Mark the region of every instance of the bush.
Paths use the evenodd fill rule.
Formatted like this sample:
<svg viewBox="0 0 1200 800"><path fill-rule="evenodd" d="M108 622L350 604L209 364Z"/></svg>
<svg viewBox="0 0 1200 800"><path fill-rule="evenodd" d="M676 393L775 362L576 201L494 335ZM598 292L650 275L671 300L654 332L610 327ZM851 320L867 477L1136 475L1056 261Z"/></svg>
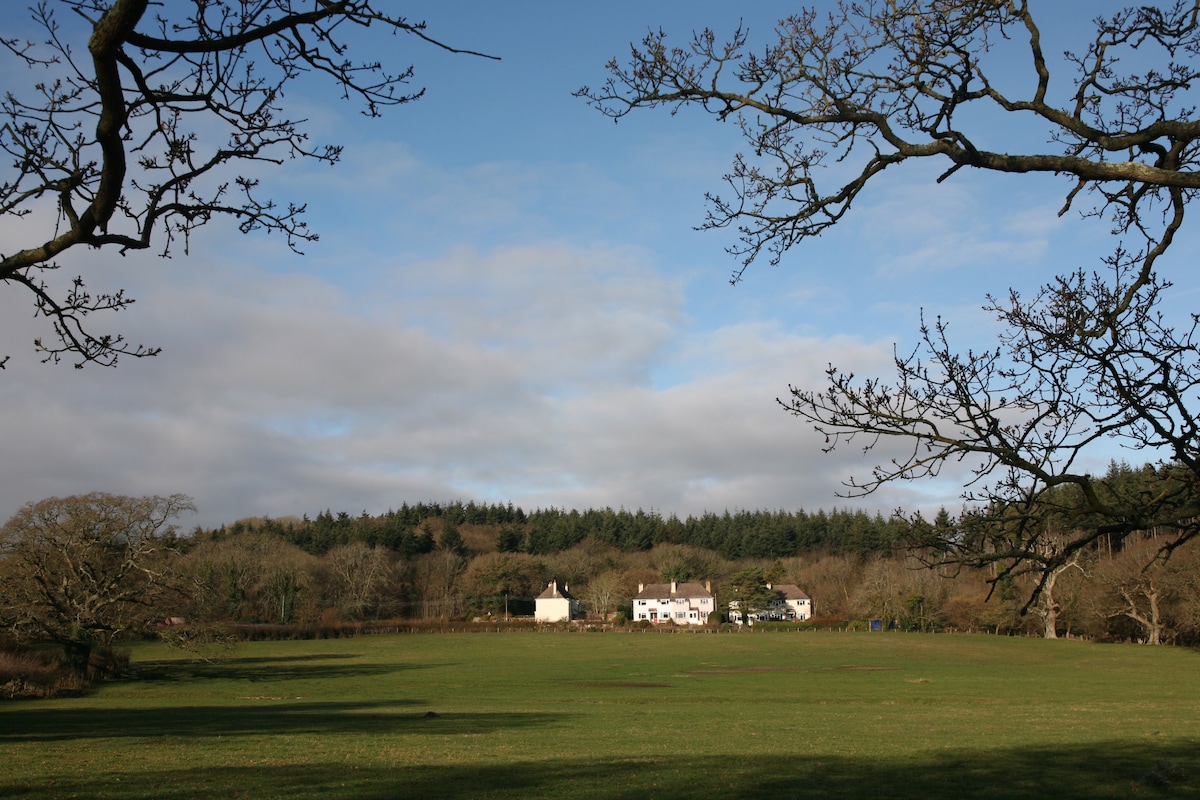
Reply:
<svg viewBox="0 0 1200 800"><path fill-rule="evenodd" d="M834 616L815 616L796 624L801 628L808 630L847 630L851 622L843 617Z"/></svg>
<svg viewBox="0 0 1200 800"><path fill-rule="evenodd" d="M795 631L807 629L811 630L811 628L806 626L802 623L798 622L770 621L759 621L754 623L752 629L759 632L780 631Z"/></svg>
<svg viewBox="0 0 1200 800"><path fill-rule="evenodd" d="M0 650L0 698L10 699L19 698L48 698L64 692L86 689L86 681L63 665L58 657L42 652L8 646Z"/></svg>

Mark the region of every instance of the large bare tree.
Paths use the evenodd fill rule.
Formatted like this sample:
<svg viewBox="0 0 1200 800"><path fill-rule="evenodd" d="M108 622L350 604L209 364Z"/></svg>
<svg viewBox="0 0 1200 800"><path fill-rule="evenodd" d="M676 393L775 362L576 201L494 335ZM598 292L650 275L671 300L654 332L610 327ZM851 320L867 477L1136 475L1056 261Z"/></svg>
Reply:
<svg viewBox="0 0 1200 800"><path fill-rule="evenodd" d="M1195 314L1172 320L1160 310L1171 285L1166 255L1183 224L1187 205L1200 187L1200 119L1194 110L1200 82L1200 0L1136 6L1096 20L1079 51L1060 57L1045 50L1035 4L1018 0L872 0L841 4L828 16L809 9L779 22L771 43L753 52L742 29L725 41L707 29L676 45L662 31L649 34L625 62L611 61L606 83L578 93L615 120L642 108L698 109L739 126L748 147L725 177L728 194L711 193L705 229L737 229L735 283L757 258L778 264L789 250L839 223L881 174L919 161L943 164L938 182L952 180L963 167L997 173L1053 175L1064 181L1062 209L1108 220L1114 240L1103 264L1070 266L1030 294L1014 289L988 298L985 308L1002 324L999 343L980 352L958 350L941 318L924 320L917 346L897 348L894 379L862 378L830 366L825 388L795 387L782 405L825 434L828 450L853 442L869 451L882 441L903 442L902 452L848 485L848 495L867 495L893 482L926 479L961 461L973 470L963 496L974 513L969 536L961 526L914 525L915 545L935 563L995 564L994 581L1027 571L1049 577L1100 538L1112 544L1133 531L1156 526L1167 551L1200 533L1200 431L1197 421L1200 368ZM1098 444L1115 441L1161 462L1154 491L1128 491L1088 472L1086 462ZM1043 541L1047 515L1087 518L1052 548ZM998 116L1028 133L998 141ZM825 184L826 175L850 176Z"/></svg>
<svg viewBox="0 0 1200 800"><path fill-rule="evenodd" d="M49 274L67 250L82 246L127 251L154 248L164 255L187 250L190 235L215 217L233 217L243 232L262 230L279 232L293 250L317 238L304 222L304 204L276 202L261 195L255 167L297 158L333 163L340 158L341 146L311 142L302 120L284 106L287 87L307 75L325 79L369 116L418 99L424 90L410 88L413 67L391 69L372 57L351 57L351 46L368 29L463 53L430 36L423 25L369 0L185 0L160 4L144 0L41 0L31 10L44 42L0 36L5 92L0 108L0 148L7 157L0 173L0 216L28 218L19 230L25 242L0 253L0 281L30 290L39 313L51 321L55 337L37 339L36 347L48 361L69 357L80 367L89 362L113 365L121 355L153 356L159 349L125 341L121 335L94 331L87 323L91 314L122 309L134 301L121 290L90 291L82 275L56 282Z"/></svg>
<svg viewBox="0 0 1200 800"><path fill-rule="evenodd" d="M51 640L63 646L69 663L77 672L86 672L93 648L108 649L113 637L125 631L144 629L178 611L184 605L183 584L176 567L174 518L193 507L190 498L180 495L135 498L98 493L28 503L0 528L0 621L22 637Z"/></svg>

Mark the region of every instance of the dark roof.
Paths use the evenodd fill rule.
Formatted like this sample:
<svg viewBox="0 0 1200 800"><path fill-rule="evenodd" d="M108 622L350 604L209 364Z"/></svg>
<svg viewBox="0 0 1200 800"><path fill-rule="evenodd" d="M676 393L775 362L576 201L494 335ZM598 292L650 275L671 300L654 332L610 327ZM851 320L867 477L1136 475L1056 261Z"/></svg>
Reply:
<svg viewBox="0 0 1200 800"><path fill-rule="evenodd" d="M568 591L566 585L559 587L557 582L552 582L536 599L563 599L574 600L575 598Z"/></svg>
<svg viewBox="0 0 1200 800"><path fill-rule="evenodd" d="M647 584L633 599L680 598L712 598L713 596L702 583L694 582L676 583L676 592L671 592L671 583Z"/></svg>

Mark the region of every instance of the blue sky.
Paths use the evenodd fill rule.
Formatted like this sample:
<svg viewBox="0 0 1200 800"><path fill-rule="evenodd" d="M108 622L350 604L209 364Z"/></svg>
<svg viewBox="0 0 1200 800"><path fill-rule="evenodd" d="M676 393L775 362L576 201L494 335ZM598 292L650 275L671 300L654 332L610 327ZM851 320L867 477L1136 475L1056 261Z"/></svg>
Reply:
<svg viewBox="0 0 1200 800"><path fill-rule="evenodd" d="M28 343L43 331L24 295L0 296L0 335L13 359L0 377L6 459L0 465L0 517L42 497L99 490L131 494L184 492L196 498L199 524L332 510L382 512L405 501L470 499L535 507L638 507L683 515L727 508L958 508L959 477L900 487L854 503L838 497L841 481L874 463L853 450L822 456L816 436L774 404L790 385L817 387L829 361L862 374L886 374L893 345L912 345L921 311L949 318L964 347L990 341L992 322L979 309L987 292L1030 291L1065 264L1093 265L1110 243L1104 223L1054 215L1068 186L1051 178L960 174L936 186L936 167L915 166L886 175L837 229L791 253L777 269L758 264L733 288L725 235L692 230L704 219L704 191L716 190L740 143L736 129L697 113L643 112L614 125L570 93L605 80L604 64L654 26L682 39L705 25L726 33L742 21L761 42L792 3L643 3L423 2L403 5L445 42L498 55L500 62L444 53L405 38L365 36L363 44L390 64L414 64L424 99L369 121L326 86L304 84L288 99L309 118L314 139L347 146L337 167L290 162L257 174L277 199L307 201L309 222L322 238L295 257L276 236L243 236L225 222L199 233L187 258L78 252L65 259L63 272L84 271L95 287L125 287L139 303L106 321L134 339L164 346L158 359L124 360L116 370L41 366ZM1049 51L1071 46L1070 13L1095 14L1098 3L1047 3ZM996 121L992 135L1040 147L1045 132ZM1003 50L994 56L1016 84L1027 74ZM1180 241L1171 263L1193 263L1195 242ZM18 242L23 229L0 225L0 242Z"/></svg>

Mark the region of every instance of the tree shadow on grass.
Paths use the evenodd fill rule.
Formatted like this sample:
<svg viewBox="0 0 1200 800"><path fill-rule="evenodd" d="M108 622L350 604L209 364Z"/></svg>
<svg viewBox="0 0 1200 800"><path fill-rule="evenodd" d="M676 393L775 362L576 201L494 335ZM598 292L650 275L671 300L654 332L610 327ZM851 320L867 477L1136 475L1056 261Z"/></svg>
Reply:
<svg viewBox="0 0 1200 800"><path fill-rule="evenodd" d="M56 780L54 786L18 786L0 778L0 798L18 797L41 800L78 794L99 800L185 800L214 797L376 799L441 798L460 800L487 798L637 800L686 800L709 797L731 800L809 798L844 800L887 797L896 800L1009 800L1032 797L1062 799L1195 796L1200 789L1198 742L1117 741L1085 746L1003 749L982 752L946 751L897 761L825 756L817 757L769 758L731 754L726 758L686 758L667 755L651 758L590 758L581 752L554 761L531 761L489 765L353 766L338 764L214 767L151 775L133 772L110 772L92 775L90 781Z"/></svg>
<svg viewBox="0 0 1200 800"><path fill-rule="evenodd" d="M522 713L445 713L417 710L422 702L405 700L349 702L290 702L290 698L251 696L243 704L183 707L82 709L72 708L45 709L32 705L3 714L0 744L97 738L133 738L160 737L193 738L273 735L412 734L435 736L495 733L505 729L552 724L562 715Z"/></svg>
<svg viewBox="0 0 1200 800"><path fill-rule="evenodd" d="M359 658L357 654L346 653L284 657L252 657L222 658L209 661L151 661L134 664L133 673L137 680L163 683L213 679L257 681L277 681L375 676L417 669L448 668L457 665L451 664L424 663L420 664L340 663Z"/></svg>

